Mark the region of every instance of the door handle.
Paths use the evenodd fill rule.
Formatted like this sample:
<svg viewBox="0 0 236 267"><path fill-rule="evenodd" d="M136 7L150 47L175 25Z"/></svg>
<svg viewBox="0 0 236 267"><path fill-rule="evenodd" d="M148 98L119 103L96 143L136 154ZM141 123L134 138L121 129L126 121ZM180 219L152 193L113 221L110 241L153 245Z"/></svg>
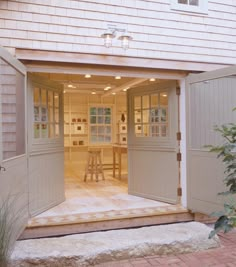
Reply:
<svg viewBox="0 0 236 267"><path fill-rule="evenodd" d="M6 171L5 167L4 167L0 165L0 171Z"/></svg>

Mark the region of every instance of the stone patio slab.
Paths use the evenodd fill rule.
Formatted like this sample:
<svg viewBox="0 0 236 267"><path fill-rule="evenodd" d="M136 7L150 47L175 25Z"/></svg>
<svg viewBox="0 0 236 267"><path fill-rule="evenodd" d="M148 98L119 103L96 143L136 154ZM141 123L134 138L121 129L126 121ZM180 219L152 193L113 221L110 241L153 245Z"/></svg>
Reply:
<svg viewBox="0 0 236 267"><path fill-rule="evenodd" d="M137 228L139 229L126 229L73 235L55 238L48 238L17 241L12 257L11 267L23 267L38 266L51 267L68 266L73 267L92 266L96 264L116 260L127 259L146 256L157 255L177 254L200 251L221 246L218 236L209 240L208 236L211 229L202 223L194 222L183 223Z"/></svg>

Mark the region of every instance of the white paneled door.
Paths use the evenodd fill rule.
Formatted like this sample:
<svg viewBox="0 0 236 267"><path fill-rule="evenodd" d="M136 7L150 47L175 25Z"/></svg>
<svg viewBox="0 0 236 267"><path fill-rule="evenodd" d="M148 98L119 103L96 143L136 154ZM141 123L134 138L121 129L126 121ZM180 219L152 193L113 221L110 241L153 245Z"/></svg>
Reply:
<svg viewBox="0 0 236 267"><path fill-rule="evenodd" d="M24 66L9 53L0 46L0 207L1 211L6 208L6 202L10 205L8 209L7 225L10 226L10 221L14 220L14 224L12 226L10 231L13 233L12 238L17 238L27 223L28 217L28 191L27 168L26 128L27 124L25 118L26 111L25 98L25 94L26 90L25 86L26 76L26 70ZM1 218L2 222L4 218Z"/></svg>
<svg viewBox="0 0 236 267"><path fill-rule="evenodd" d="M128 90L128 97L128 156L129 168L128 172L129 178L128 190L130 194L170 203L177 203L178 175L178 163L177 159L178 145L176 134L178 130L178 98L176 92L176 81L164 82L155 85L138 87Z"/></svg>
<svg viewBox="0 0 236 267"><path fill-rule="evenodd" d="M42 77L34 75L28 75L28 114L29 130L28 134L29 144L29 211L31 216L38 214L60 203L65 200L64 183L64 154L63 107L63 86Z"/></svg>
<svg viewBox="0 0 236 267"><path fill-rule="evenodd" d="M231 110L236 107L236 66L228 68L222 69L216 71L190 75L187 80L187 168L187 196L188 206L192 211L201 212L207 214L222 209L222 205L223 199L217 194L225 190L223 182L224 174L224 167L220 160L216 158L216 154L208 152L206 145L220 145L223 141L219 133L214 130L214 126L230 123L236 123L236 112Z"/></svg>

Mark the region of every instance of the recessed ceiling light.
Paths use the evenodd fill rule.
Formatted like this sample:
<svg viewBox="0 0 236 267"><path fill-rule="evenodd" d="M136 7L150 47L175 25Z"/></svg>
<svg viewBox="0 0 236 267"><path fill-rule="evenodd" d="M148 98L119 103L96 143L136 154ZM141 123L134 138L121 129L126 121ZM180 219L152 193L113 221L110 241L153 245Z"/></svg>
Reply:
<svg viewBox="0 0 236 267"><path fill-rule="evenodd" d="M121 76L115 76L115 79L121 79Z"/></svg>
<svg viewBox="0 0 236 267"><path fill-rule="evenodd" d="M85 77L86 78L91 78L91 75L90 74L86 74Z"/></svg>
<svg viewBox="0 0 236 267"><path fill-rule="evenodd" d="M75 87L71 84L69 84L68 86L69 88L73 88Z"/></svg>
<svg viewBox="0 0 236 267"><path fill-rule="evenodd" d="M112 95L116 95L116 92L113 92Z"/></svg>
<svg viewBox="0 0 236 267"><path fill-rule="evenodd" d="M112 88L110 87L112 86L107 86L103 89L106 91Z"/></svg>
<svg viewBox="0 0 236 267"><path fill-rule="evenodd" d="M126 88L124 88L123 91L125 92L130 88L128 87Z"/></svg>
<svg viewBox="0 0 236 267"><path fill-rule="evenodd" d="M155 81L157 79L153 78L150 78L149 81Z"/></svg>
<svg viewBox="0 0 236 267"><path fill-rule="evenodd" d="M92 91L91 94L95 95L97 93L94 91Z"/></svg>
<svg viewBox="0 0 236 267"><path fill-rule="evenodd" d="M161 94L161 96L166 97L167 97L167 94Z"/></svg>

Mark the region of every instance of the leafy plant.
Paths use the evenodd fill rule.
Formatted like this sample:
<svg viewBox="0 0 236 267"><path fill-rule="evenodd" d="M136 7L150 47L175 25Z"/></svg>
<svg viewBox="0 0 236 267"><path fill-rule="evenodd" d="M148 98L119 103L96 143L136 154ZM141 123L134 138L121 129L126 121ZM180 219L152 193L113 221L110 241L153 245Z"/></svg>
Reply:
<svg viewBox="0 0 236 267"><path fill-rule="evenodd" d="M15 206L19 198L17 195L8 195L5 199L0 201L0 267L4 267L8 266L9 261L15 240L20 230L18 226L23 219L23 214L25 210L26 209L21 209L17 211L15 211Z"/></svg>
<svg viewBox="0 0 236 267"><path fill-rule="evenodd" d="M225 169L224 173L225 175L224 182L227 188L226 192L220 192L219 195L229 196L233 196L236 192L236 124L232 123L226 124L220 127L216 127L215 130L220 133L224 140L223 145L219 146L207 146L210 150L210 152L214 152L218 153L217 157L222 159L222 161L225 165ZM214 230L211 231L209 238L211 238L221 230L226 233L233 229L236 224L236 205L235 200L231 199L230 203L224 203L224 210L219 212L215 212L211 215L218 218L214 226Z"/></svg>

